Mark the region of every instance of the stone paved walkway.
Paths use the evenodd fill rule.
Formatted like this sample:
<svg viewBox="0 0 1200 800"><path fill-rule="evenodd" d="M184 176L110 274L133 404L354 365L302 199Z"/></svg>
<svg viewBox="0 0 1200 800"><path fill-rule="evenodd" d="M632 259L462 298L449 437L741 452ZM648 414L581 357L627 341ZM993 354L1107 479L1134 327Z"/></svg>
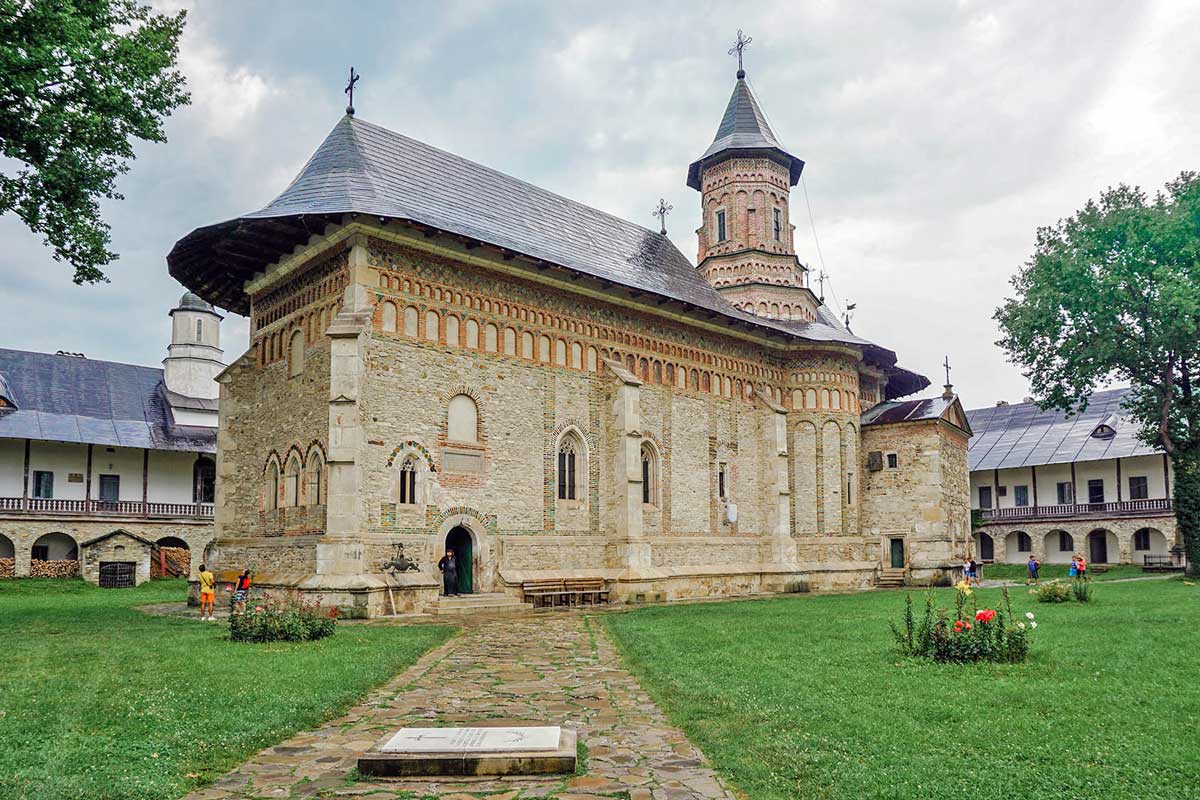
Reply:
<svg viewBox="0 0 1200 800"><path fill-rule="evenodd" d="M187 800L215 800L219 798L313 798L367 796L374 798L444 798L448 800L538 798L589 800L612 796L636 800L735 799L683 733L671 726L621 662L598 620L578 614L553 612L475 622L340 718L263 751L208 788L192 793ZM576 728L588 751L585 775L547 778L357 780L351 776L358 756L396 728L406 726L485 725L491 723L559 724Z"/></svg>

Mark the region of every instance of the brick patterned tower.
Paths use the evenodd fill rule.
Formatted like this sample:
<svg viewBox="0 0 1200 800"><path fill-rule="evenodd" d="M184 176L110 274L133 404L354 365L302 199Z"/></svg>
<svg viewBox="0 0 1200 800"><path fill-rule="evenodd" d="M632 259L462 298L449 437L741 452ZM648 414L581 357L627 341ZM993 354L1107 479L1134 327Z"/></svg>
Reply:
<svg viewBox="0 0 1200 800"><path fill-rule="evenodd" d="M780 319L815 320L820 302L807 286L807 269L795 256L789 208L789 188L797 183L805 162L788 153L773 133L745 77L745 71L739 68L735 86L713 142L703 155L689 167L687 185L701 192L703 223L697 231L699 241L698 268L711 285L735 305L751 313Z"/></svg>

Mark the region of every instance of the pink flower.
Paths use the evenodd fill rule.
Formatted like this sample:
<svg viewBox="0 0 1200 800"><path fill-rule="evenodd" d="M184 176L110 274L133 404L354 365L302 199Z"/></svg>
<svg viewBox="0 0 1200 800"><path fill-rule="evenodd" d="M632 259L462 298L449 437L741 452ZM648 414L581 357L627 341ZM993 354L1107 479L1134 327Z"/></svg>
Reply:
<svg viewBox="0 0 1200 800"><path fill-rule="evenodd" d="M262 605L255 607L255 612L261 612L264 610Z"/></svg>
<svg viewBox="0 0 1200 800"><path fill-rule="evenodd" d="M996 615L996 611L989 609L985 609L977 612L976 617L976 621L987 623L992 621Z"/></svg>

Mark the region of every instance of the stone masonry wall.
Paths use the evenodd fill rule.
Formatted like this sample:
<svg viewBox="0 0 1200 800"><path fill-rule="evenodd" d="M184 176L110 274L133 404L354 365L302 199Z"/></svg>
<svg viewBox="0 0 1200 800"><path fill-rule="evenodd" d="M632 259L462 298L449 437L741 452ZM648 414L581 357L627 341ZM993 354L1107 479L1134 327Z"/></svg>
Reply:
<svg viewBox="0 0 1200 800"><path fill-rule="evenodd" d="M12 541L14 546L14 572L17 577L29 576L31 548L41 536L51 533L62 533L72 538L77 545L118 529L127 530L152 542L168 537L181 539L188 544L191 555L191 576L195 575L208 547L214 539L215 531L212 522L178 520L148 521L132 518L109 518L103 519L62 517L58 518L0 517L0 533Z"/></svg>
<svg viewBox="0 0 1200 800"><path fill-rule="evenodd" d="M881 566L888 566L889 553L887 540L901 537L905 542L906 566L913 571L928 571L951 564L957 555L952 548L952 536L957 535L960 544L969 525L966 459L966 437L938 421L866 426L863 432L861 466L863 477L862 529L864 538L879 541ZM883 469L878 471L868 469L867 463L872 450L882 453ZM897 468L887 467L887 453L897 454Z"/></svg>

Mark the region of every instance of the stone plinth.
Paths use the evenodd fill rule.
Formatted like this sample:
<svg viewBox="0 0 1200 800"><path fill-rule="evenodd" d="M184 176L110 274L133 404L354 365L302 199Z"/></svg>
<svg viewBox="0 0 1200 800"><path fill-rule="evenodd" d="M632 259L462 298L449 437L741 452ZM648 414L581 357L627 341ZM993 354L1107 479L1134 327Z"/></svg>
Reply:
<svg viewBox="0 0 1200 800"><path fill-rule="evenodd" d="M358 768L361 774L382 777L496 775L535 775L574 773L576 766L576 731L555 726L400 728L358 759Z"/></svg>

